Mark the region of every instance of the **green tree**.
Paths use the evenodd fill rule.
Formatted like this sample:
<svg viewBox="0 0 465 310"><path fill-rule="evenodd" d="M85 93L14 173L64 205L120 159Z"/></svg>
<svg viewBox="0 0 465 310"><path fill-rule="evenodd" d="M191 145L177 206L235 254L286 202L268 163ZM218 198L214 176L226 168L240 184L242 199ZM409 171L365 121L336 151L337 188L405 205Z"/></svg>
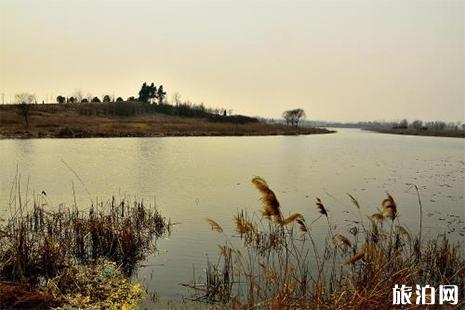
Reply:
<svg viewBox="0 0 465 310"><path fill-rule="evenodd" d="M152 100L157 98L157 89L153 82L151 85L147 85L147 84L148 83L144 82L139 93L139 98L138 100L142 102L148 102Z"/></svg>
<svg viewBox="0 0 465 310"><path fill-rule="evenodd" d="M65 103L66 99L64 96L59 95L56 99L57 103L61 104Z"/></svg>
<svg viewBox="0 0 465 310"><path fill-rule="evenodd" d="M112 101L111 100L111 99L109 95L104 95L103 100L103 102L107 103Z"/></svg>
<svg viewBox="0 0 465 310"><path fill-rule="evenodd" d="M157 92L158 103L161 104L163 103L166 96L166 93L163 88L163 85L160 85Z"/></svg>

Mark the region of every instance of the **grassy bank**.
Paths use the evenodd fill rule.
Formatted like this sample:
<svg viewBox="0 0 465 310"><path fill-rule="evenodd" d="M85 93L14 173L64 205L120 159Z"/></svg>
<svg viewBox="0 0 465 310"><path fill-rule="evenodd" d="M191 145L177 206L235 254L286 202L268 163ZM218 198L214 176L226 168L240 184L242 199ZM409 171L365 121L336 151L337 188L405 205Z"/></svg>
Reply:
<svg viewBox="0 0 465 310"><path fill-rule="evenodd" d="M438 130L430 129L426 130L410 128L406 129L399 129L377 128L370 128L365 130L381 133L392 134L404 135L427 136L446 137L450 137L465 138L465 130Z"/></svg>
<svg viewBox="0 0 465 310"><path fill-rule="evenodd" d="M251 180L260 192L263 210L261 216L250 215L241 210L235 217L236 236L242 240L242 246L235 246L224 232L221 223L207 218L208 223L215 232L224 234L225 242L220 248L218 263L209 263L202 278L187 284L193 291L192 300L214 304L219 309L393 309L393 288L397 285L405 285L413 288L409 309L425 309L424 305L416 305L416 285L436 287L435 301L438 307L439 285L458 285L458 305L453 306L460 310L465 304L465 259L462 247L449 241L446 235L428 240L422 237L422 208L418 188L420 230L416 235L401 223L397 204L389 193L378 208L373 208L373 214L363 215L359 204L355 197L348 195L353 205L353 219L341 226L331 220L331 210L317 197L313 216L310 212L309 217L316 220L307 221L307 215L292 213L287 218L283 215L293 210L281 210L278 199L265 181L258 177ZM323 246L316 246L312 225L318 221L324 221L327 227L327 237Z"/></svg>
<svg viewBox="0 0 465 310"><path fill-rule="evenodd" d="M30 105L28 113L28 126L21 111L21 106L17 105L0 106L0 138L70 138L93 137L151 137L174 136L238 136L316 134L333 132L326 129L267 124L257 122L250 118L239 116L225 117L203 113L181 110L177 111L173 106L146 106L136 103L98 103L85 105L73 104L46 104ZM181 111L184 116L174 115Z"/></svg>

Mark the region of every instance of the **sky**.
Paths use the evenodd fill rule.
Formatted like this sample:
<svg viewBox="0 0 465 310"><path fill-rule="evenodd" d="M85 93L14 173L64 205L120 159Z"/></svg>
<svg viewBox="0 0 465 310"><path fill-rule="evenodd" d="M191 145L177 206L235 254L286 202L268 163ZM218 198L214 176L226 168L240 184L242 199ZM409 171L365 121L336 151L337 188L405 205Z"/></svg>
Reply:
<svg viewBox="0 0 465 310"><path fill-rule="evenodd" d="M465 0L439 0L275 1L216 0L208 1L116 1L88 0L74 1L0 0L0 92L5 103L21 92L34 93L40 102L61 95L69 96L79 90L86 95L136 96L143 81L164 85L169 97L177 91L183 99L213 107L222 107L241 114L278 118L286 109L303 108L310 120L347 121L417 119L428 120L465 121Z"/></svg>

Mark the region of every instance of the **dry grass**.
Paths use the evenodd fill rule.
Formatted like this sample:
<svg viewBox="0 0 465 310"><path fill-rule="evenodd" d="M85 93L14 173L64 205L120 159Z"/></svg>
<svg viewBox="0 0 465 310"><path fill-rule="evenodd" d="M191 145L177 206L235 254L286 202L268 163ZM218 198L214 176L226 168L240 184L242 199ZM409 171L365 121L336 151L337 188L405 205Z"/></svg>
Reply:
<svg viewBox="0 0 465 310"><path fill-rule="evenodd" d="M173 116L161 114L143 114L127 117L96 115L81 115L78 110L79 105L43 105L39 104L31 106L29 120L29 125L27 129L24 119L19 112L19 107L13 105L7 106L0 106L0 138L45 138L49 137L60 138L101 137L150 137L173 136L238 136L261 135L287 135L328 133L333 132L325 129L315 128L294 127L282 125L273 125L261 123L238 124L210 122L202 118L193 118Z"/></svg>
<svg viewBox="0 0 465 310"><path fill-rule="evenodd" d="M414 236L400 223L397 203L390 194L380 204L381 212L377 212L369 218L371 226L363 226L362 216L349 227L347 232L335 232L336 227L330 220L328 207L318 198L314 215L326 219L328 226L328 236L324 245L318 249L313 240L312 224L307 224L302 214L293 215L287 226L283 218L277 197L262 178L255 177L252 182L260 192L264 217L250 216L242 210L235 217L236 232L243 242L243 246L234 248L229 240L222 248L217 265L208 267L206 271L207 283L195 280L189 287L193 288L193 299L213 303L219 309L392 309L392 290L396 284L411 286L428 284L436 288L441 284L454 284L459 286L459 308L465 306L465 260L458 244L451 244L444 236L422 242L419 234ZM348 195L355 207L360 211L360 205L356 198ZM415 304L410 308L423 307Z"/></svg>

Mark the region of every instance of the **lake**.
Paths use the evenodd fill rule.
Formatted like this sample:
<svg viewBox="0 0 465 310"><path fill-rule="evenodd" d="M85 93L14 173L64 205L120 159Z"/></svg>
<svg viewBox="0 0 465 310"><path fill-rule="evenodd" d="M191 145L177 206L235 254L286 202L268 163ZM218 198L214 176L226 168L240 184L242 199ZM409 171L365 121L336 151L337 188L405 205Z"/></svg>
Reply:
<svg viewBox="0 0 465 310"><path fill-rule="evenodd" d="M246 209L251 213L260 210L259 194L249 181L255 176L262 176L275 192L285 214L300 212L311 222L318 217L315 205L315 197L321 198L328 210L332 221L338 224L336 230L345 233L348 221L358 214L346 193L350 193L357 198L365 215L372 215L388 191L397 201L401 222L413 230L418 229L419 209L416 193L411 184L419 185L423 206L425 234L432 236L450 231L452 225L456 230L448 234L452 239L460 240L465 232L464 180L465 172L465 140L457 138L424 137L381 134L354 129L338 129L336 134L301 136L237 137L118 138L0 140L1 189L0 194L0 216L7 214L11 186L18 170L21 175L22 188L25 192L27 183L29 195L46 191L49 206L55 206L62 202L73 204L73 186L79 207L87 208L92 200L106 200L113 196L142 198L148 203L156 203L162 214L177 223L170 236L158 242L158 254L148 258L136 277L147 287L158 292L162 301L178 299L188 292L178 284L192 280L193 267L198 275L205 266L206 254L214 261L218 245L226 237L212 231L205 218L213 219L222 225L228 238L233 235L233 217L237 210ZM321 219L312 226L315 235L323 240L328 226ZM449 224L449 215L460 215L460 221Z"/></svg>

